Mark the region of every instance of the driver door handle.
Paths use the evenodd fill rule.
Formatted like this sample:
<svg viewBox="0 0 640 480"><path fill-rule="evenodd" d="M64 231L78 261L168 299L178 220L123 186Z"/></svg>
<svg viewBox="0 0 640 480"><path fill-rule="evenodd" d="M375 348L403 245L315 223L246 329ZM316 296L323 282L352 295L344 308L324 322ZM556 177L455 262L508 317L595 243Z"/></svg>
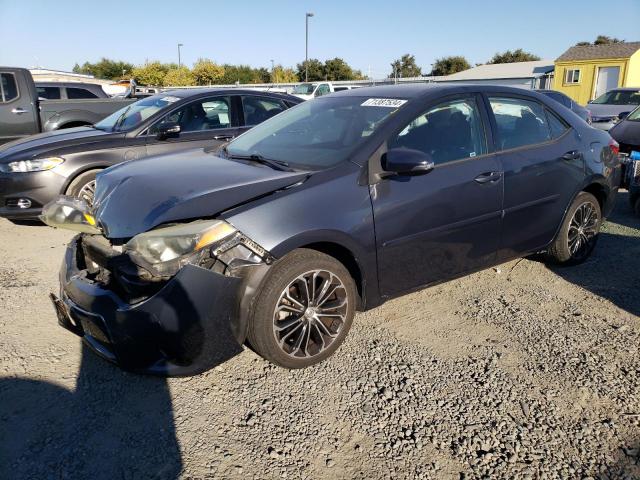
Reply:
<svg viewBox="0 0 640 480"><path fill-rule="evenodd" d="M478 175L474 180L478 183L482 184L489 183L494 183L500 180L502 176L502 172L497 172L493 171L495 172L488 172Z"/></svg>
<svg viewBox="0 0 640 480"><path fill-rule="evenodd" d="M28 110L25 109L20 107L16 107L11 110L11 113L19 115L26 113L28 113Z"/></svg>

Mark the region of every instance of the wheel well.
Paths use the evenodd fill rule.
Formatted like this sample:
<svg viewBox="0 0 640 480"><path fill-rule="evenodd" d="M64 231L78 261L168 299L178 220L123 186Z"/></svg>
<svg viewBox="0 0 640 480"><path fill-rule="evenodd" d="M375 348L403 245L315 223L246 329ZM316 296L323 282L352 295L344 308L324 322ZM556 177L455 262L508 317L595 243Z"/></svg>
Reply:
<svg viewBox="0 0 640 480"><path fill-rule="evenodd" d="M302 246L302 248L312 249L321 252L334 258L343 264L347 269L356 284L360 305L362 302L364 297L362 272L352 252L344 246L335 243L327 242L318 242Z"/></svg>
<svg viewBox="0 0 640 480"><path fill-rule="evenodd" d="M68 178L62 190L61 195L68 195L69 189L76 179L82 175L89 172L94 171L98 172L108 167L106 166L89 166L82 170L76 172Z"/></svg>
<svg viewBox="0 0 640 480"><path fill-rule="evenodd" d="M607 193L605 189L601 184L593 183L584 188L583 191L590 193L595 196L599 204L601 209L604 210L604 206L606 202L607 197Z"/></svg>

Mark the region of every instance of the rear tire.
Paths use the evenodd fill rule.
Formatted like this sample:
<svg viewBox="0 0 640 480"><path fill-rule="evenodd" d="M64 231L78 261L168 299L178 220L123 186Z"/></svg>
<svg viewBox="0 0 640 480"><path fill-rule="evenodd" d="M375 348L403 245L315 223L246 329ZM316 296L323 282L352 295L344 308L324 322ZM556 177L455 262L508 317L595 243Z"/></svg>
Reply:
<svg viewBox="0 0 640 480"><path fill-rule="evenodd" d="M597 242L602 219L601 209L598 200L591 194L587 192L580 192L572 203L569 209L558 234L546 253L547 259L556 264L569 265L576 265L585 261L591 254Z"/></svg>
<svg viewBox="0 0 640 480"><path fill-rule="evenodd" d="M348 333L355 313L356 297L355 283L344 265L328 255L309 249L297 249L275 263L264 282L253 306L249 323L248 340L254 350L264 358L281 367L292 369L308 367L327 358L337 350Z"/></svg>
<svg viewBox="0 0 640 480"><path fill-rule="evenodd" d="M98 169L94 169L85 172L75 177L66 190L66 195L72 196L86 201L89 206L92 207L95 188L95 181L96 175L102 170Z"/></svg>

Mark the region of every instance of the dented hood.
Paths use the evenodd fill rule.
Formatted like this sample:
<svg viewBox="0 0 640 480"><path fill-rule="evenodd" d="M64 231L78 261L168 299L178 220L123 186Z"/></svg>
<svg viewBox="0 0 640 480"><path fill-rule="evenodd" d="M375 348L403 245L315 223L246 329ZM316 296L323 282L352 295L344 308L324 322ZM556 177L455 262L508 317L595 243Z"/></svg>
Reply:
<svg viewBox="0 0 640 480"><path fill-rule="evenodd" d="M98 175L94 203L94 215L107 238L128 238L165 223L214 216L225 210L296 183L305 178L307 173L277 171L259 164L248 164L218 157L199 149L151 158L127 162L108 169Z"/></svg>

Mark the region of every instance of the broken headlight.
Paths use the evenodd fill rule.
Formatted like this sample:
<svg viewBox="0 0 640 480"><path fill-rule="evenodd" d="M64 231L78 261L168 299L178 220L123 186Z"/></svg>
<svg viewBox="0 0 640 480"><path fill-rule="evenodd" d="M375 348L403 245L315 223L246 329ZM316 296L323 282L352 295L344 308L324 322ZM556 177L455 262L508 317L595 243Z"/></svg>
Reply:
<svg viewBox="0 0 640 480"><path fill-rule="evenodd" d="M62 228L70 230L92 234L99 234L101 231L96 224L95 218L93 217L87 204L83 201L76 198L64 196L60 197L44 206L41 214L39 218L46 224L53 227Z"/></svg>
<svg viewBox="0 0 640 480"><path fill-rule="evenodd" d="M220 242L238 231L232 225L220 220L198 221L190 223L160 228L139 234L126 243L125 250L138 256L153 266L178 259L189 255Z"/></svg>

